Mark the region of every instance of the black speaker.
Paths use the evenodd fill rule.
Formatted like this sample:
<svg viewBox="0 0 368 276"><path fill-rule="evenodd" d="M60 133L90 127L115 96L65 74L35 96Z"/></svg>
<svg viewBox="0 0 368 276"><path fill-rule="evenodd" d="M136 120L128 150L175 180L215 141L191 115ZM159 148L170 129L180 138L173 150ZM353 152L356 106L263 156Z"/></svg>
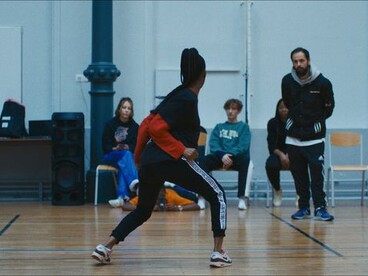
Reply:
<svg viewBox="0 0 368 276"><path fill-rule="evenodd" d="M84 150L84 117L83 113L60 112L52 114L52 190L52 205L80 205L85 203Z"/></svg>

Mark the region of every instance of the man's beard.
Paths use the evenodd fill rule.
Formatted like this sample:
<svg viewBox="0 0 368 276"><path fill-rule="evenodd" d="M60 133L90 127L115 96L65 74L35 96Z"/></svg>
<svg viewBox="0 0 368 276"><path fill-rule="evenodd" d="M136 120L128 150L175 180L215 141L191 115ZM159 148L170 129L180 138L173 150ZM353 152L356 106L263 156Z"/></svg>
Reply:
<svg viewBox="0 0 368 276"><path fill-rule="evenodd" d="M298 77L300 78L306 76L306 73L307 75L310 69L310 65L306 66L308 67L301 69L303 68L296 69L298 68L294 68Z"/></svg>

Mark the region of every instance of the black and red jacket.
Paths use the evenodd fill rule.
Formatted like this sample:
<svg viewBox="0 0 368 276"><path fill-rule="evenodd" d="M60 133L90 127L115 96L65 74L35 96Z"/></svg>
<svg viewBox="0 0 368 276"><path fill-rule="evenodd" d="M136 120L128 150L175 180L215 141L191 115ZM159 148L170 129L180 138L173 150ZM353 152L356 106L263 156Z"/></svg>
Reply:
<svg viewBox="0 0 368 276"><path fill-rule="evenodd" d="M167 95L166 99L143 120L139 127L137 144L135 154L135 163L142 165L159 162L167 160L176 160L182 157L186 147L196 148L200 130L200 121L198 111L198 97L193 91L185 87L180 86Z"/></svg>

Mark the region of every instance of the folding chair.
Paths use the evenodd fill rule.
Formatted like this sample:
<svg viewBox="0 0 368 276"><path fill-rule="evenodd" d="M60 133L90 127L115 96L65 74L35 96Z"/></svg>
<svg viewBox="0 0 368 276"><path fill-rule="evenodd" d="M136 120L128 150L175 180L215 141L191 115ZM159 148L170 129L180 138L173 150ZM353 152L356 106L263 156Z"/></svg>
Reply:
<svg viewBox="0 0 368 276"><path fill-rule="evenodd" d="M355 132L331 132L328 136L329 158L329 164L327 176L327 198L329 195L329 188L331 188L331 204L333 208L335 205L335 172L362 172L361 193L361 205L363 205L364 194L365 186L365 174L368 169L368 165L363 164L363 151L362 134ZM339 160L343 160L346 159L348 151L353 151L353 157L354 161L349 160L349 164L337 164L335 159L336 154L334 154L337 150L339 147ZM330 174L331 176L331 182L330 179Z"/></svg>

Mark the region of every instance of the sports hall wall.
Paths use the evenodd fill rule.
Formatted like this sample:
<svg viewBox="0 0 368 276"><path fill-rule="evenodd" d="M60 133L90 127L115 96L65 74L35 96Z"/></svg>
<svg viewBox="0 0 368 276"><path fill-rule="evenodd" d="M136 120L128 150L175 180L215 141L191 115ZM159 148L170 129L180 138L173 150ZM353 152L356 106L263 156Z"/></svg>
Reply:
<svg viewBox="0 0 368 276"><path fill-rule="evenodd" d="M243 120L247 119L253 135L252 156L257 174L264 176L264 161L266 157L266 125L269 118L274 115L276 102L280 97L281 78L291 70L290 51L301 45L310 51L312 61L333 84L335 94L336 106L333 116L328 120L328 129L357 129L365 134L368 122L368 95L367 91L368 41L366 32L368 23L368 2L364 1L113 1L114 53L113 62L122 73L114 84L115 91L114 100L115 105L122 96L130 96L135 104L135 119L139 123L157 102L156 96L164 95L179 83L179 62L181 50L186 47L196 47L206 60L208 72L206 81L199 98L202 125L210 130L216 123L225 119L222 105L226 99L233 97L242 99L247 107L242 114ZM13 47L12 40L3 35L0 39L3 51L0 55L3 59L0 63L1 83L19 83L1 89L0 98L15 97L26 106L26 121L50 119L53 112L83 112L85 116L86 138L86 169L89 169L89 138L90 118L99 114L90 114L90 84L79 77L91 62L91 39L92 1L48 1L0 1L0 27L15 30L18 44ZM11 61L4 61L6 56Z"/></svg>

